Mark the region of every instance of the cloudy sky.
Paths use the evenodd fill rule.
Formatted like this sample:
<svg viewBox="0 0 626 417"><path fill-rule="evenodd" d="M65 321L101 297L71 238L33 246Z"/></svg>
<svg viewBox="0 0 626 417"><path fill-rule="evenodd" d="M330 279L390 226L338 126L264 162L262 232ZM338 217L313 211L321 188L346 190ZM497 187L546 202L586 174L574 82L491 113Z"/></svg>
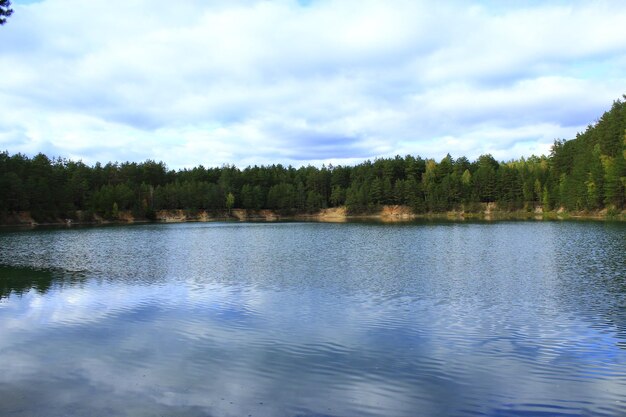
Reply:
<svg viewBox="0 0 626 417"><path fill-rule="evenodd" d="M595 120L626 92L626 10L622 1L495 1L241 0L216 1L114 0L13 0L14 14L0 30L0 150L81 159L85 162L163 160L171 168L276 163L295 165L352 164L371 158L410 154L441 159L446 153L473 158L488 152L501 160L546 153L555 138L571 138Z"/></svg>

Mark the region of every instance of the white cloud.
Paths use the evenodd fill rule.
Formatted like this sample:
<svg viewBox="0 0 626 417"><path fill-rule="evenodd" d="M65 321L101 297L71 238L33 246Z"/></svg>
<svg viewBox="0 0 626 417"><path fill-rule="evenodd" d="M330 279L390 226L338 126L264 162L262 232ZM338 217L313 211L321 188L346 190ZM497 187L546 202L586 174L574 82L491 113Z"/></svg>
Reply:
<svg viewBox="0 0 626 417"><path fill-rule="evenodd" d="M435 158L462 151L470 158L489 150L504 160L547 149L557 134L569 138L598 117L623 93L626 75L626 11L615 2L579 3L548 2L511 6L451 1L436 4L401 0L391 2L318 0L304 6L295 1L170 2L138 0L127 2L61 0L45 0L38 3L14 5L15 14L0 31L4 48L0 56L0 145L10 152L47 152L88 161L162 159L172 167L222 164L356 162L367 158L409 153Z"/></svg>

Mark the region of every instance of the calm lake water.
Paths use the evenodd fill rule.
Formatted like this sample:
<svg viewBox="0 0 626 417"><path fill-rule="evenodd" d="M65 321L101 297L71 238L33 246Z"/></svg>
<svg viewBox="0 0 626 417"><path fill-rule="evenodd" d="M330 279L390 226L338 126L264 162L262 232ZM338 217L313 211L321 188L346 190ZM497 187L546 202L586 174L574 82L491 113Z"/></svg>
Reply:
<svg viewBox="0 0 626 417"><path fill-rule="evenodd" d="M626 224L573 222L504 222L500 223L346 224L294 223L200 223L0 232L0 416L602 416L626 416Z"/></svg>

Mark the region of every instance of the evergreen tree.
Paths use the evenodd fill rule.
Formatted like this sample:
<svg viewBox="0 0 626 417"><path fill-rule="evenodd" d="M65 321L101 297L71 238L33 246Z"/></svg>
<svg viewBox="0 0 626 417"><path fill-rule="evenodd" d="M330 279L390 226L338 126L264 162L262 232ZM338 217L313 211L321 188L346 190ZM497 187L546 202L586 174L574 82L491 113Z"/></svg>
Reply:
<svg viewBox="0 0 626 417"><path fill-rule="evenodd" d="M475 203L497 201L503 208L514 209L525 207L530 210L540 203L545 209L594 210L603 209L624 210L626 201L626 105L618 99L598 121L569 141L555 140L549 155L499 163L490 155L482 155L474 163L463 157L454 160L449 154L440 161L411 156L377 159L352 166L302 167L297 169L280 165L246 167L243 171L232 165L212 168L198 167L176 171L168 170L164 163L155 161L96 164L92 166L39 154L31 158L21 154L10 155L7 151L0 153L0 219L13 212L29 210L36 219L47 220L68 216L79 210L91 211L105 217L114 217L128 209L138 216L153 216L157 209L221 210L239 207L256 210L265 208L294 212L314 211L324 207L345 205L351 213L372 210L383 204L406 204L416 212L445 211L454 208L474 209L480 207Z"/></svg>
<svg viewBox="0 0 626 417"><path fill-rule="evenodd" d="M0 25L4 25L6 23L6 19L12 15L13 11L11 8L11 1L9 0L0 0Z"/></svg>

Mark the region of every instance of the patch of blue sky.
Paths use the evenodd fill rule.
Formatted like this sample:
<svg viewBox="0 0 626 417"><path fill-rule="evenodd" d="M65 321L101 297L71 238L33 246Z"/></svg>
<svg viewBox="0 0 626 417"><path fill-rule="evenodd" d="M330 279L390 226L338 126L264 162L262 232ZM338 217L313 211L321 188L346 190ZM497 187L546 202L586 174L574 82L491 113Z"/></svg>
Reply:
<svg viewBox="0 0 626 417"><path fill-rule="evenodd" d="M497 0L475 0L475 4L479 4L492 11L499 12L507 10L516 9L533 8L545 6L568 6L583 2L576 0L552 0L548 1L542 0L511 0L507 1Z"/></svg>
<svg viewBox="0 0 626 417"><path fill-rule="evenodd" d="M581 61L571 64L567 72L571 77L586 79L600 79L616 74L616 69L613 63L608 60L588 60L586 61ZM620 72L623 72L624 68L619 68Z"/></svg>
<svg viewBox="0 0 626 417"><path fill-rule="evenodd" d="M12 4L15 5L20 5L27 4L38 3L43 1L45 0L12 0Z"/></svg>

